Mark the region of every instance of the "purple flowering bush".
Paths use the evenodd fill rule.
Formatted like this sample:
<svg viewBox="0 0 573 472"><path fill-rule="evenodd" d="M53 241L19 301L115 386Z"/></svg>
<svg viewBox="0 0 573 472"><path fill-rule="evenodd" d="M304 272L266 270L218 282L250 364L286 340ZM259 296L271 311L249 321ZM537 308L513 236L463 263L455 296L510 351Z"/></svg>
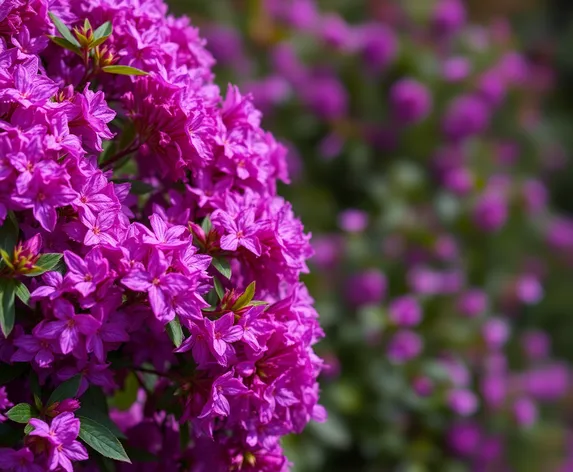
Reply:
<svg viewBox="0 0 573 472"><path fill-rule="evenodd" d="M312 346L323 336L311 298L300 278L312 253L309 237L287 200L277 194L277 182L289 183L285 148L260 127L261 115L249 97L230 84L223 96L213 80L213 59L190 19L171 16L162 0L7 0L0 3L0 349L0 470L24 472L73 470L162 471L281 471L290 468L280 446L283 435L301 432L310 420L323 421L326 415L319 403L317 377L323 365Z"/></svg>
<svg viewBox="0 0 573 472"><path fill-rule="evenodd" d="M289 163L294 185L281 189L313 231L314 269L307 279L327 335L318 348L324 359L321 400L330 414L326 424L312 424L301 437L287 438L288 453L298 471L445 471L450 472L565 471L572 470L570 414L571 373L570 320L573 235L571 220L556 207L551 185L569 166L544 104L553 83L553 70L523 51L507 20L484 25L471 25L462 0L351 2L317 2L310 0L267 0L244 3L230 2L203 10L207 39L219 63L218 76L236 80L253 93L255 104L265 112L265 125L290 146Z"/></svg>

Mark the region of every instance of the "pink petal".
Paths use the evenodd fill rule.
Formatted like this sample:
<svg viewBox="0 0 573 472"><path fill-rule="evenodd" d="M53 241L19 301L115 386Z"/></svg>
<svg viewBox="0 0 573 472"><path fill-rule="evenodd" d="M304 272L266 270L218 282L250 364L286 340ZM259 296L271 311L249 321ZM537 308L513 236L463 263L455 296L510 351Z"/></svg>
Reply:
<svg viewBox="0 0 573 472"><path fill-rule="evenodd" d="M64 259L69 269L74 272L78 274L85 275L87 272L87 268L85 262L78 256L70 251L64 251Z"/></svg>
<svg viewBox="0 0 573 472"><path fill-rule="evenodd" d="M60 339L60 347L63 354L68 354L73 351L76 346L77 346L79 341L78 334L77 330L73 328L65 328L61 334Z"/></svg>
<svg viewBox="0 0 573 472"><path fill-rule="evenodd" d="M237 247L238 247L239 241L236 236L235 234L228 234L230 235L226 235L221 238L220 245L221 249L229 251L236 251Z"/></svg>

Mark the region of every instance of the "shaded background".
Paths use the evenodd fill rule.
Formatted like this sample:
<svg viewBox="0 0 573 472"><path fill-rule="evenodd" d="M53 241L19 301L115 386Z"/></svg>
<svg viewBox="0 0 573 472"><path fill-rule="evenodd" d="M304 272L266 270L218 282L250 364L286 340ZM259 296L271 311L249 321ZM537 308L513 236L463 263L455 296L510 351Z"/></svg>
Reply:
<svg viewBox="0 0 573 472"><path fill-rule="evenodd" d="M388 299L407 293L406 273L411 267L399 257L388 257L382 243L403 232L416 250L437 244L438 232L432 224L409 227L391 221L411 211L413 220L426 216L425 203L430 201L442 224L452 200L443 197L427 158L440 144L429 123L409 133L397 152L379 148L351 132L334 158L319 155L333 128L344 134L348 120L317 115L298 103L305 90L294 90L294 96L265 108L264 126L290 146L293 185L281 189L313 235L319 258L312 266L313 273L305 279L317 303L327 337L318 349L328 364L323 380L323 401L331 417L326 425L311 425L302 436L287 438L286 449L296 471L402 471L565 472L573 470L570 454L573 423L570 376L573 353L573 305L570 230L553 226L554 221L570 221L573 210L571 150L573 146L573 2L567 0L468 0L469 23L485 26L502 17L510 22L514 31L511 45L531 62L550 85L532 87L506 100L490 132L511 137L523 145L522 159L513 170L501 169L519 185L523 176L543 179L548 191L549 211L526 217L512 206L504 231L485 235L473 228L463 206L460 219L445 227L459 241L469 281L489 294L491 311L482 321L506 315L512 331L502 355L511 367L502 380L509 400L499 411L487 402L494 389L483 386L485 367L475 359L499 353L484 346L483 325L460 318L452 296L423 300L424 321L419 330L428 350L416 362L396 365L385 358L395 327L388 323ZM322 58L322 46L288 26L269 22L261 1L217 0L194 2L171 0L173 11L188 14L214 45L220 40L222 24L234 31L238 40L227 39L218 55L217 80L223 89L230 80L257 94L263 88L252 82L271 73L270 49L282 41L294 44L309 57ZM412 47L405 62L373 79L358 61L325 49L324 55L351 97L353 116L387 122L385 95L398 77L424 73L425 51ZM443 348L460 357L471 378L470 385L482 405L476 414L462 415L447 403L455 376L438 362ZM520 275L533 257L542 264L544 299L517 307L507 301L505 286L515 288L506 278ZM319 3L330 12L337 12L352 25L371 20L375 11L383 20L395 2L382 0L326 0ZM537 365L522 352L522 336L535 329L551 340L551 355ZM529 378L534 387L524 387L524 397L536 399L536 421L531 425L515 412L513 392L520 391ZM364 298L357 301L345 293L355 277L372 270L387 276L391 290L376 286L376 280L360 279L357 290ZM358 209L368 216L368 230L350 231L341 224L341 215L347 209ZM548 249L535 232L563 237L565 253ZM540 124L528 129L520 122L522 108L533 108L540 113ZM406 0L401 3L414 17L432 6L427 0ZM485 158L490 168L474 161L475 172L485 181L501 170ZM430 396L418 394L414 386L420 376L431 379L434 390ZM430 85L436 103L449 94L448 88ZM547 164L557 153L563 161L557 171L548 171ZM238 44L248 63L242 65L233 47ZM485 138L482 153L493 152ZM427 122L440 120L435 111ZM534 378L533 370L548 370ZM550 391L538 391L546 383Z"/></svg>

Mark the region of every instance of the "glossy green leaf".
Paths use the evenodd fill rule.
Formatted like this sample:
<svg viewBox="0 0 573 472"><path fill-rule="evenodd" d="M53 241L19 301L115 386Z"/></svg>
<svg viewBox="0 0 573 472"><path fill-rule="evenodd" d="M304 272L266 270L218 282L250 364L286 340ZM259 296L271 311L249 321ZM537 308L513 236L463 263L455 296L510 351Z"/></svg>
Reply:
<svg viewBox="0 0 573 472"><path fill-rule="evenodd" d="M25 284L20 281L16 281L16 295L24 304L28 305L30 297L30 293L29 290Z"/></svg>
<svg viewBox="0 0 573 472"><path fill-rule="evenodd" d="M113 33L113 28L111 22L107 21L98 27L94 32L94 38L95 40L106 39Z"/></svg>
<svg viewBox="0 0 573 472"><path fill-rule="evenodd" d="M12 212L6 217L4 222L0 229L0 248L4 250L10 255L13 251L15 246L18 240L19 230L18 224Z"/></svg>
<svg viewBox="0 0 573 472"><path fill-rule="evenodd" d="M101 69L107 73L122 75L131 76L144 76L148 75L148 73L139 69L130 66L114 65L106 66Z"/></svg>
<svg viewBox="0 0 573 472"><path fill-rule="evenodd" d="M59 46L63 48L71 51L80 56L82 55L80 48L71 43L67 40L64 38L57 36L48 36L50 40Z"/></svg>
<svg viewBox="0 0 573 472"><path fill-rule="evenodd" d="M178 347L182 344L183 340L183 333L181 325L179 319L176 317L166 325L166 330L170 338L175 346Z"/></svg>
<svg viewBox="0 0 573 472"><path fill-rule="evenodd" d="M26 424L33 416L33 408L30 404L26 403L21 403L16 405L5 413L8 418L13 421L17 423Z"/></svg>
<svg viewBox="0 0 573 472"><path fill-rule="evenodd" d="M81 375L77 375L59 385L52 393L49 398L47 404L48 406L56 402L71 398L77 398L78 389L79 389L81 381Z"/></svg>
<svg viewBox="0 0 573 472"><path fill-rule="evenodd" d="M26 275L30 277L34 277L42 274L46 272L50 271L56 267L62 258L62 254L56 253L45 253L47 254L42 254L36 263L36 268L31 271Z"/></svg>
<svg viewBox="0 0 573 472"><path fill-rule="evenodd" d="M228 260L224 258L213 258L212 260L212 264L218 272L228 279L232 278L231 277L231 268Z"/></svg>
<svg viewBox="0 0 573 472"><path fill-rule="evenodd" d="M0 279L0 295L1 299L0 308L0 327L5 337L9 336L14 326L15 318L15 305L16 285L16 281L12 279Z"/></svg>
<svg viewBox="0 0 573 472"><path fill-rule="evenodd" d="M79 43L73 35L69 28L54 14L51 12L49 12L49 15L56 28L61 35L69 42L75 46L80 47Z"/></svg>
<svg viewBox="0 0 573 472"><path fill-rule="evenodd" d="M204 218L202 222L201 227L206 235L210 232L212 228L212 224L210 219L208 215L207 217Z"/></svg>
<svg viewBox="0 0 573 472"><path fill-rule="evenodd" d="M112 432L103 425L87 417L80 417L80 429L79 436L82 440L96 451L105 457L124 462L131 463L123 446Z"/></svg>
<svg viewBox="0 0 573 472"><path fill-rule="evenodd" d="M253 300L247 305L251 306L255 306L268 305L269 303L265 301L255 300Z"/></svg>
<svg viewBox="0 0 573 472"><path fill-rule="evenodd" d="M225 294L225 290L222 285L220 281L215 277L213 278L215 291L220 300L222 300Z"/></svg>
<svg viewBox="0 0 573 472"><path fill-rule="evenodd" d="M249 304L252 300L254 296L256 288L256 284L254 280L245 290L245 292L239 297L231 309L235 310L239 310L243 308Z"/></svg>

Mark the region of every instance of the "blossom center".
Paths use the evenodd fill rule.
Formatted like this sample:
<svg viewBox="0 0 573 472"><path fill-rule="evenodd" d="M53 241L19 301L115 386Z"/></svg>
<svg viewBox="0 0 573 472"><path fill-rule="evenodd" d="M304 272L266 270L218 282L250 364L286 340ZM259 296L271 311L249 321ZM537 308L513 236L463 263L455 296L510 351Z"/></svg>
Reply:
<svg viewBox="0 0 573 472"><path fill-rule="evenodd" d="M152 284L155 286L157 286L161 283L160 282L159 278L155 278L152 280Z"/></svg>
<svg viewBox="0 0 573 472"><path fill-rule="evenodd" d="M236 234L237 239L241 239L245 236L244 235L243 231L238 231Z"/></svg>

